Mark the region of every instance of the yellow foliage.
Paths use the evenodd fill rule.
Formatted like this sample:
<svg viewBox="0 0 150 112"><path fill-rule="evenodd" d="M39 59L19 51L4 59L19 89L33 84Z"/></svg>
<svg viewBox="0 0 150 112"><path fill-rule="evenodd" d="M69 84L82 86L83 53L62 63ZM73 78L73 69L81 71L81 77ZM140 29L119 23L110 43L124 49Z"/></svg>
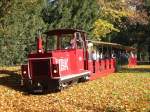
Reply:
<svg viewBox="0 0 150 112"><path fill-rule="evenodd" d="M118 24L118 27L121 22L122 24L122 22L121 18L124 17L130 17L135 16L135 12L129 8L127 8L127 2L126 2L123 0L118 0L120 1L116 0L109 1L101 0L97 0L99 5L100 5L101 9L100 7L100 12L101 18L102 18L104 19L99 19L95 21L94 26L94 28L93 33L96 38L103 37L112 32L113 31L119 32L120 30L114 27L114 23Z"/></svg>
<svg viewBox="0 0 150 112"><path fill-rule="evenodd" d="M122 21L120 19L122 18L120 17L125 17L126 15L126 17L131 15L131 12L127 11L124 10L120 11L110 8L105 8L107 9L103 9L103 16L108 17L108 16L115 21L115 20Z"/></svg>
<svg viewBox="0 0 150 112"><path fill-rule="evenodd" d="M38 2L38 0L26 0L26 3L34 3Z"/></svg>
<svg viewBox="0 0 150 112"><path fill-rule="evenodd" d="M81 83L70 87L69 88L57 93L49 93L42 95L35 95L24 93L24 92L17 81L20 76L16 74L0 74L0 112L149 112L150 108L149 107L150 93L149 95L150 89L150 72L148 72L150 69L150 65L146 66L138 66L134 68L127 69L127 68L123 69L120 73L115 73L106 77L103 77L94 81L90 81L85 83ZM11 69L13 68L8 68Z"/></svg>
<svg viewBox="0 0 150 112"><path fill-rule="evenodd" d="M119 22L117 21L121 22L121 17L131 17L135 15L135 11L130 9L128 5L128 2L124 0L113 0L109 1L101 0L97 0L99 5L100 5L101 9L101 11L102 17L106 19L111 21L112 22Z"/></svg>
<svg viewBox="0 0 150 112"><path fill-rule="evenodd" d="M97 20L96 20L94 24L94 28L93 32L96 38L103 36L105 36L107 34L112 32L113 31L119 32L119 29L115 28L114 25L105 20L99 19Z"/></svg>

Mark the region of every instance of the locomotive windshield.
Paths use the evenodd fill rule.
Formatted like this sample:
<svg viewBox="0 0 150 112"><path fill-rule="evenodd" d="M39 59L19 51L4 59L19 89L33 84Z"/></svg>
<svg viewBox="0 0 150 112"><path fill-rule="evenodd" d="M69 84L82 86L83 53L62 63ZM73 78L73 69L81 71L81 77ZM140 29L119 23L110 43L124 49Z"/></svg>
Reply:
<svg viewBox="0 0 150 112"><path fill-rule="evenodd" d="M71 40L74 38L72 34L63 34L62 36L61 34L60 40L61 40L60 44L61 42L60 49L73 49L74 47L72 45Z"/></svg>
<svg viewBox="0 0 150 112"><path fill-rule="evenodd" d="M46 39L46 49L47 51L52 50L56 50L57 48L57 36L55 35L51 35L53 36L48 36Z"/></svg>
<svg viewBox="0 0 150 112"><path fill-rule="evenodd" d="M47 36L46 41L46 49L47 51L52 50L59 50L57 49L61 50L68 49L83 48L83 40L80 33L77 32L73 34L68 34L54 35Z"/></svg>

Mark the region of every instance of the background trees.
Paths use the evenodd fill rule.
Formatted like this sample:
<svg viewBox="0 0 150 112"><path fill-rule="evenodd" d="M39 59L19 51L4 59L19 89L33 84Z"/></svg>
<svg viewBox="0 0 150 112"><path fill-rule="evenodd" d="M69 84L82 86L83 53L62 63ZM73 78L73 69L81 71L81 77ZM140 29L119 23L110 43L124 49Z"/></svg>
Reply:
<svg viewBox="0 0 150 112"><path fill-rule="evenodd" d="M1 16L0 17L0 60L0 64L4 64L11 65L19 63L24 61L24 59L31 46L32 43L33 45L35 38L35 34L38 29L45 26L45 24L40 16L41 16L41 11L43 8L43 4L44 6L43 0L19 0L2 0L0 3L1 4L0 9Z"/></svg>
<svg viewBox="0 0 150 112"><path fill-rule="evenodd" d="M51 2L49 2L49 3L45 9L43 11L43 19L47 24L48 22L48 27L49 29L58 28L73 28L82 29L88 32L90 32L92 30L92 26L94 22L99 16L99 7L96 0L77 0L55 0Z"/></svg>
<svg viewBox="0 0 150 112"><path fill-rule="evenodd" d="M90 36L88 37L91 39L107 41L120 43L126 45L132 45L136 46L140 44L142 47L142 43L149 42L149 36L150 32L149 27L150 26L149 21L149 5L145 4L140 0L132 1L134 0L91 0L20 0L1 0L0 3L0 64L3 65L3 64L8 65L18 64L24 61L25 58L32 47L35 48L35 41L36 33L38 29L42 29L43 31L56 28L75 28L84 30L88 32Z"/></svg>

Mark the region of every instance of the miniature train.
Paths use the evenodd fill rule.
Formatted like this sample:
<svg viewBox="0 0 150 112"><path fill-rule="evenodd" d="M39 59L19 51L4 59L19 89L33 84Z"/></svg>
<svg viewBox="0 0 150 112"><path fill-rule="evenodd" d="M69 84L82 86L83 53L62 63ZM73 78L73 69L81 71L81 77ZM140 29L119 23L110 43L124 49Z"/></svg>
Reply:
<svg viewBox="0 0 150 112"><path fill-rule="evenodd" d="M41 38L40 35L37 39L37 51L33 52L28 55L28 63L24 65L21 66L22 75L21 84L21 85L29 91L38 92L42 92L49 89L61 90L71 84L75 82L82 82L90 80L93 80L108 74L115 72L116 68L116 58L111 57L103 58L103 56L94 49L93 44L93 43L110 47L111 45L111 51L112 53L112 48L116 48L121 45L117 44L101 42L88 41L86 32L80 30L74 29L56 29L43 33L47 36L45 38ZM103 50L107 49L107 51L110 51L110 49L105 47L104 48ZM44 49L43 46L43 40L44 42Z"/></svg>

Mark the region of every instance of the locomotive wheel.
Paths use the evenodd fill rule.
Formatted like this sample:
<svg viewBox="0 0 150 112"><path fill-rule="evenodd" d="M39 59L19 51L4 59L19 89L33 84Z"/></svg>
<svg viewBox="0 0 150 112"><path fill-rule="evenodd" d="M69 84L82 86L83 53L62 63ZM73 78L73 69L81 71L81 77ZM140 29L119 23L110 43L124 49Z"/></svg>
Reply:
<svg viewBox="0 0 150 112"><path fill-rule="evenodd" d="M59 82L59 84L57 88L56 87L56 92L59 92L67 88L68 87L68 83L66 82Z"/></svg>
<svg viewBox="0 0 150 112"><path fill-rule="evenodd" d="M22 86L24 92L26 92L30 93L32 90L33 89L29 86L24 86L26 85Z"/></svg>
<svg viewBox="0 0 150 112"><path fill-rule="evenodd" d="M33 89L33 88L32 84L28 83L25 83L25 84L21 86L24 92L31 93L32 93Z"/></svg>
<svg viewBox="0 0 150 112"><path fill-rule="evenodd" d="M89 81L89 76L83 76L85 77L81 77L78 82L84 82Z"/></svg>
<svg viewBox="0 0 150 112"><path fill-rule="evenodd" d="M63 89L67 88L68 84L64 82L61 82L59 86L60 91L65 90Z"/></svg>
<svg viewBox="0 0 150 112"><path fill-rule="evenodd" d="M61 91L73 85L78 83L79 79L75 79L73 80L72 80L64 82L59 82L59 87L58 85L57 91Z"/></svg>

